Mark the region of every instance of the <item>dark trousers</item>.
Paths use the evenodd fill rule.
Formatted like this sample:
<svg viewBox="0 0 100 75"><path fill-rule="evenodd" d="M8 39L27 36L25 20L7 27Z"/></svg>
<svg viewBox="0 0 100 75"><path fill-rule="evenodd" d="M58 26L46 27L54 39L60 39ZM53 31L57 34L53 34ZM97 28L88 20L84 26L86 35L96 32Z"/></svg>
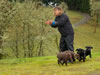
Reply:
<svg viewBox="0 0 100 75"><path fill-rule="evenodd" d="M62 52L68 50L74 51L73 43L74 39L74 34L72 34L65 36L61 36L60 43L60 51Z"/></svg>

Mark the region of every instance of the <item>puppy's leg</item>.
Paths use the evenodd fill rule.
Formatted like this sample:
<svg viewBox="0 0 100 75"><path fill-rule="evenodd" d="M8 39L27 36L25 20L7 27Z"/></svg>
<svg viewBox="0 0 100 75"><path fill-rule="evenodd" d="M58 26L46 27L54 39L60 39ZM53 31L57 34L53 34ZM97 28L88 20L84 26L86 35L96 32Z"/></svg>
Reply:
<svg viewBox="0 0 100 75"><path fill-rule="evenodd" d="M62 66L64 65L65 61L64 60L61 62Z"/></svg>
<svg viewBox="0 0 100 75"><path fill-rule="evenodd" d="M83 61L84 62L85 62L86 56L86 52L84 50Z"/></svg>
<svg viewBox="0 0 100 75"><path fill-rule="evenodd" d="M73 58L70 54L70 58L72 65L73 63Z"/></svg>
<svg viewBox="0 0 100 75"><path fill-rule="evenodd" d="M85 58L83 58L83 62L85 62Z"/></svg>
<svg viewBox="0 0 100 75"><path fill-rule="evenodd" d="M72 57L74 63L76 61L75 58L75 56Z"/></svg>
<svg viewBox="0 0 100 75"><path fill-rule="evenodd" d="M92 58L91 51L90 53L90 58Z"/></svg>
<svg viewBox="0 0 100 75"><path fill-rule="evenodd" d="M73 60L74 59L70 58L72 64L73 64Z"/></svg>
<svg viewBox="0 0 100 75"><path fill-rule="evenodd" d="M77 61L75 59L75 54L72 55L73 62Z"/></svg>
<svg viewBox="0 0 100 75"><path fill-rule="evenodd" d="M80 56L79 63L82 59L82 56Z"/></svg>
<svg viewBox="0 0 100 75"><path fill-rule="evenodd" d="M65 60L65 64L67 67L67 60Z"/></svg>
<svg viewBox="0 0 100 75"><path fill-rule="evenodd" d="M60 60L58 58L58 63L60 66Z"/></svg>
<svg viewBox="0 0 100 75"><path fill-rule="evenodd" d="M85 62L86 56L83 57L83 62Z"/></svg>

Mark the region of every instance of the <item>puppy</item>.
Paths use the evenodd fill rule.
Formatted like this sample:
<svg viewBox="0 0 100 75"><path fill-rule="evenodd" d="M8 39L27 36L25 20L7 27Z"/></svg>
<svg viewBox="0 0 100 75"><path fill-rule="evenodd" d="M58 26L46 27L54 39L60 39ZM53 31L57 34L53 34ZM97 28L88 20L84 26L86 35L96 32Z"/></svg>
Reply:
<svg viewBox="0 0 100 75"><path fill-rule="evenodd" d="M80 55L76 53L75 55L74 55L76 59L80 61Z"/></svg>
<svg viewBox="0 0 100 75"><path fill-rule="evenodd" d="M58 62L59 66L61 63L63 65L64 63L67 67L67 61L70 60L71 60L71 63L73 63L73 61L71 53L65 52L61 52L57 54Z"/></svg>
<svg viewBox="0 0 100 75"><path fill-rule="evenodd" d="M94 48L90 46L86 46L85 49L86 47L86 56L88 56L89 54L90 58L92 57L91 52L91 50Z"/></svg>
<svg viewBox="0 0 100 75"><path fill-rule="evenodd" d="M71 55L74 62L75 60L75 53L72 51L68 50L63 52L70 53L71 53Z"/></svg>
<svg viewBox="0 0 100 75"><path fill-rule="evenodd" d="M86 56L86 51L84 49L79 48L77 49L76 50L78 55L79 53L80 59L79 61L83 60L83 62L85 62Z"/></svg>

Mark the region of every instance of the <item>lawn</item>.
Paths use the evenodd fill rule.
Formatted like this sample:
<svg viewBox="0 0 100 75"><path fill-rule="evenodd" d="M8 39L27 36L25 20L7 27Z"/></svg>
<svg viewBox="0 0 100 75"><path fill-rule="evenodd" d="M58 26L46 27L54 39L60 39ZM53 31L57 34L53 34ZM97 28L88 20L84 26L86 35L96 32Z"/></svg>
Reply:
<svg viewBox="0 0 100 75"><path fill-rule="evenodd" d="M75 49L78 48L84 48L86 46L92 46L95 48L92 51L92 58L87 57L86 62L80 62L76 61L74 64L68 63L68 66L59 66L57 63L56 52L58 51L54 51L54 54L52 53L53 51L51 51L51 54L53 54L53 56L45 56L29 58L23 58L15 59L15 58L13 59L9 58L11 59L6 59L0 60L0 75L100 75L100 45L99 47L100 43L100 27L97 28L97 33L93 33L93 31L94 27L90 24L92 23L90 21L89 23L75 27L75 39L74 43ZM74 11L68 11L68 14L70 18L72 23L76 23L77 22L82 18L80 14ZM55 30L51 28L52 32L46 35L50 35L47 37L51 38L53 34L51 33L54 32L54 30L56 35L57 33L58 37L60 37L59 33ZM54 47L51 48L53 49L56 47L52 48ZM48 46L50 45L48 44L47 44ZM54 43L53 41L52 43Z"/></svg>
<svg viewBox="0 0 100 75"><path fill-rule="evenodd" d="M87 58L86 62L79 62L77 61L73 64L69 63L68 66L60 66L57 64L57 60L56 56L52 56L36 57L32 58L18 59L12 59L10 60L8 59L0 61L0 75L100 75L100 56L99 58L100 53L93 53L93 58L89 59L91 58Z"/></svg>

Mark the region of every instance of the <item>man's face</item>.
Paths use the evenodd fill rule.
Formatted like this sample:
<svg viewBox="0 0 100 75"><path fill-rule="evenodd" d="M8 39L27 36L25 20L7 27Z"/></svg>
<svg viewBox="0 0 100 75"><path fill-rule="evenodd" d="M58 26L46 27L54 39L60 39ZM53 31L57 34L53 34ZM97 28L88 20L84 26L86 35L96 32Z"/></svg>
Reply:
<svg viewBox="0 0 100 75"><path fill-rule="evenodd" d="M59 16L61 13L61 11L56 9L54 11L54 15L57 16Z"/></svg>

